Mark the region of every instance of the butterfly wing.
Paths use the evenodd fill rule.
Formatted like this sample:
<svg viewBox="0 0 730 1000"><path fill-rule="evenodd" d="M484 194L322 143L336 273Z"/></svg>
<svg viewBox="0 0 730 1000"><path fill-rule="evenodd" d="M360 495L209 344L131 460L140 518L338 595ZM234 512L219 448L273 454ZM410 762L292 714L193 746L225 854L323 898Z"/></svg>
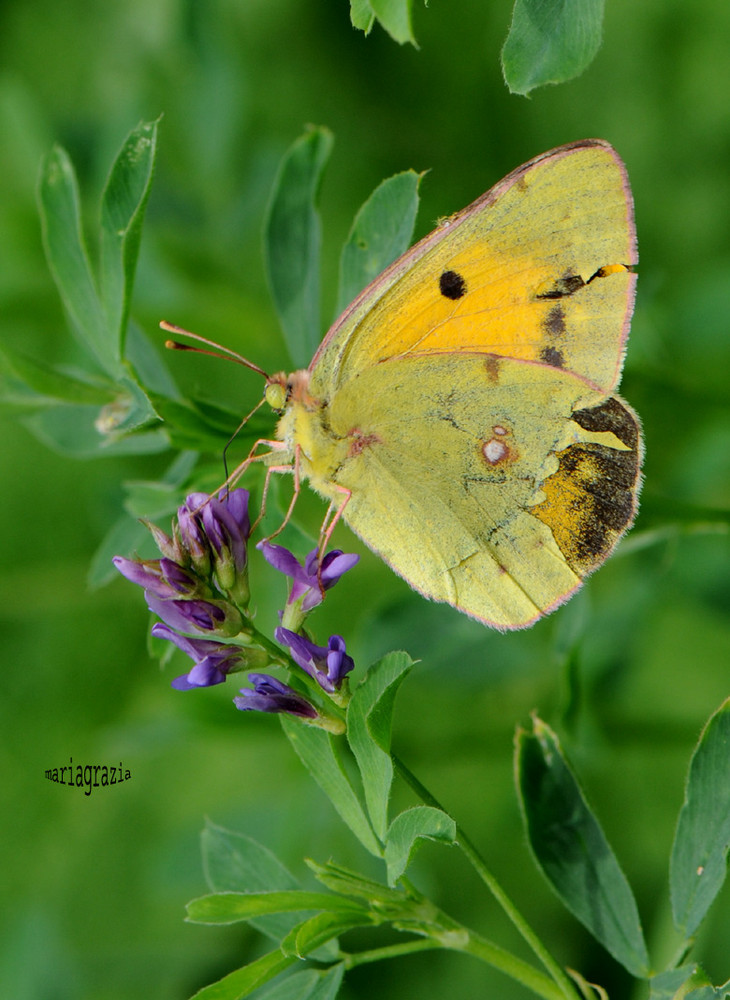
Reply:
<svg viewBox="0 0 730 1000"><path fill-rule="evenodd" d="M418 591L501 629L527 625L569 597L583 577L603 561L635 515L641 453L638 419L612 391L618 383L633 302L636 254L632 202L624 166L609 144L591 140L548 152L515 171L470 207L449 219L384 272L354 302L328 333L310 368L310 392L320 405L316 417L302 407L285 420L313 487L331 498L350 495L342 516L362 538Z"/></svg>
<svg viewBox="0 0 730 1000"><path fill-rule="evenodd" d="M496 363L478 354L444 354L392 360L366 370L337 393L327 417L333 435L360 441L331 474L331 482L351 493L343 516L358 535L415 588L429 598L444 601L499 629L526 626L567 598L606 556L633 517L640 455L636 419L619 399L596 392L586 381L550 366L508 359ZM367 407L364 400L377 400L378 405Z"/></svg>
<svg viewBox="0 0 730 1000"><path fill-rule="evenodd" d="M634 298L635 276L630 269L637 261L632 199L624 165L610 145L599 140L588 140L548 152L517 169L465 210L443 221L435 231L402 256L355 300L331 329L311 364L313 391L327 398L349 379L376 362L413 353L445 353L468 350L540 362L578 374L608 392L618 383Z"/></svg>

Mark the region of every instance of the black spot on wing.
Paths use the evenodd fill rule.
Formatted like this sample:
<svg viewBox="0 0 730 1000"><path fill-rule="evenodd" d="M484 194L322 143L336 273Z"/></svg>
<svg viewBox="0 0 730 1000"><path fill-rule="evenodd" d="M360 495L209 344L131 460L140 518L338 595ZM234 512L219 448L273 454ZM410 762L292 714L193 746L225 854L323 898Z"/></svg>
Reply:
<svg viewBox="0 0 730 1000"><path fill-rule="evenodd" d="M540 299L559 299L573 294L584 286L586 283L580 275L568 274L556 280L553 285L543 289L535 296Z"/></svg>
<svg viewBox="0 0 730 1000"><path fill-rule="evenodd" d="M454 300L461 298L466 292L466 283L462 275L452 270L446 270L441 275L439 279L439 288L442 295L447 298Z"/></svg>
<svg viewBox="0 0 730 1000"><path fill-rule="evenodd" d="M553 346L547 346L541 350L540 356L542 361L556 368L563 368L565 365L565 360L562 352Z"/></svg>
<svg viewBox="0 0 730 1000"><path fill-rule="evenodd" d="M543 322L543 326L549 338L554 339L560 338L565 332L566 327L565 322L565 313L563 309L560 305L555 305L548 312Z"/></svg>

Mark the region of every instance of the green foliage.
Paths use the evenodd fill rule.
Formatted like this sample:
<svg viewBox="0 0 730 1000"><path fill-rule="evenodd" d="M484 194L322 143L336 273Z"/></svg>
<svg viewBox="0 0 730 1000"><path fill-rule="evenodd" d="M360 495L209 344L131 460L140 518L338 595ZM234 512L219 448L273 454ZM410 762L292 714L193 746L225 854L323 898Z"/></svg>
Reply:
<svg viewBox="0 0 730 1000"><path fill-rule="evenodd" d="M297 957L290 955L284 955L279 951L273 951L229 974L221 980L196 992L191 1000L235 1000L247 996L296 963Z"/></svg>
<svg viewBox="0 0 730 1000"><path fill-rule="evenodd" d="M563 902L621 964L637 977L649 976L649 960L633 894L619 864L562 753L557 737L544 722L534 717L532 733L518 732L516 747L516 772L521 805L530 845L537 863Z"/></svg>
<svg viewBox="0 0 730 1000"><path fill-rule="evenodd" d="M201 834L201 845L206 882L212 891L218 893L249 893L299 889L299 883L272 852L252 838L220 827L208 821ZM296 918L290 918L282 911L271 911L271 915L253 916L248 918L252 926L273 939L279 940L289 932L296 923Z"/></svg>
<svg viewBox="0 0 730 1000"><path fill-rule="evenodd" d="M150 190L156 150L157 122L141 124L129 134L113 164L102 199L99 238L101 261L97 281L83 239L78 185L72 164L64 150L57 147L43 159L38 189L44 244L48 261L71 326L85 355L85 369L67 371L6 353L8 369L23 386L13 401L32 411L25 422L40 439L63 454L86 458L101 454L144 454L165 450L168 439L154 427L160 419L140 378L144 377L151 391L157 384L174 391L172 380L145 346L143 334L135 328L126 361L124 355L129 309L140 244L142 223ZM6 401L13 400L13 393L6 391ZM140 359L139 370L135 370L134 359Z"/></svg>
<svg viewBox="0 0 730 1000"><path fill-rule="evenodd" d="M333 142L331 134L325 129L313 129L295 142L282 161L274 186L266 217L264 243L267 271L272 295L292 358L297 367L306 367L321 339L320 318L320 256L321 226L315 206L323 171L329 157Z"/></svg>
<svg viewBox="0 0 730 1000"><path fill-rule="evenodd" d="M502 51L502 65L506 83L513 93L525 95L540 86L565 82L581 74L593 60L601 44L604 0L515 0L512 23Z"/></svg>
<svg viewBox="0 0 730 1000"><path fill-rule="evenodd" d="M350 14L352 25L368 33L376 19L394 40L402 44L408 42L415 44L411 24L411 12L412 0L350 0Z"/></svg>
<svg viewBox="0 0 730 1000"><path fill-rule="evenodd" d="M715 991L705 973L697 963L691 963L662 973L652 978L649 1000L699 1000L711 1000L711 998L724 998L725 993L721 987Z"/></svg>
<svg viewBox="0 0 730 1000"><path fill-rule="evenodd" d="M601 44L604 0L515 0L511 25L501 56L505 82L512 93L526 95L535 88L548 84L563 83L581 74L592 62ZM393 39L402 44L406 42L416 45L411 24L411 0L350 0L351 25L369 34L376 19Z"/></svg>
<svg viewBox="0 0 730 1000"><path fill-rule="evenodd" d="M116 333L115 358L123 357L130 302L140 244L143 220L149 194L156 153L158 122L143 123L129 135L112 168L102 199L101 212L100 279L99 283L106 320L106 329Z"/></svg>
<svg viewBox="0 0 730 1000"><path fill-rule="evenodd" d="M355 691L348 707L347 718L347 734L349 743L359 767L368 813L375 833L381 843L385 842L388 821L387 812L394 767L390 755L390 743L395 695L413 665L411 659L405 653L391 653L370 668L365 678Z"/></svg>
<svg viewBox="0 0 730 1000"><path fill-rule="evenodd" d="M406 171L383 181L373 192L357 213L341 254L339 288L336 314L340 314L371 281L410 246L418 210L418 192L421 176L412 171Z"/></svg>
<svg viewBox="0 0 730 1000"><path fill-rule="evenodd" d="M313 778L326 794L343 820L366 849L376 855L380 855L380 848L359 797L342 763L336 738L321 730L305 727L284 715L281 722L285 732L298 756Z"/></svg>
<svg viewBox="0 0 730 1000"><path fill-rule="evenodd" d="M691 761L686 787L684 804L680 813L671 859L670 878L673 914L676 927L689 939L695 933L725 881L727 870L727 856L730 849L730 700L727 700L710 719L703 731Z"/></svg>
<svg viewBox="0 0 730 1000"><path fill-rule="evenodd" d="M89 353L95 358L103 372L113 379L121 376L118 329L107 325L92 273L81 230L80 208L78 186L73 166L64 150L57 147L45 158L41 171L39 194L45 248L51 270L70 319L71 327Z"/></svg>
<svg viewBox="0 0 730 1000"><path fill-rule="evenodd" d="M410 864L417 849L423 840L431 840L453 846L456 838L456 825L453 819L442 811L429 806L418 806L401 813L395 818L389 828L385 848L385 856L388 872L388 884L395 885Z"/></svg>

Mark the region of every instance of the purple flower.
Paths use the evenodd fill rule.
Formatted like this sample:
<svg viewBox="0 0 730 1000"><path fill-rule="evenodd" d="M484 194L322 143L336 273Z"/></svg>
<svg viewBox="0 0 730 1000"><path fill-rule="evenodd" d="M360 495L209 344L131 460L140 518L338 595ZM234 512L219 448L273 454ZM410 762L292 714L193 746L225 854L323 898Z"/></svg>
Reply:
<svg viewBox="0 0 730 1000"><path fill-rule="evenodd" d="M306 612L320 604L323 598L322 591L330 589L346 571L353 567L360 560L357 554L346 554L339 550L333 550L324 555L320 566L317 548L308 554L303 567L293 554L284 547L264 541L258 545L267 561L279 571L292 578L293 582L287 603L291 605L301 600L301 609Z"/></svg>
<svg viewBox="0 0 730 1000"><path fill-rule="evenodd" d="M240 614L233 606L223 601L214 602L200 599L184 600L160 598L149 590L145 592L145 598L151 611L173 628L183 632L204 633L214 633L224 636L236 635L240 630L242 622Z"/></svg>
<svg viewBox="0 0 730 1000"><path fill-rule="evenodd" d="M219 557L227 553L232 557L236 570L241 573L246 564L246 542L250 533L250 521L248 513L249 492L244 489L235 489L220 499L212 497L202 510L203 526L210 542Z"/></svg>
<svg viewBox="0 0 730 1000"><path fill-rule="evenodd" d="M240 711L253 710L274 713L285 713L304 718L315 719L318 714L314 706L292 688L273 677L263 674L251 673L248 678L254 686L253 689L241 689L241 695L233 699L234 703Z"/></svg>
<svg viewBox="0 0 730 1000"><path fill-rule="evenodd" d="M208 494L197 492L188 495L182 505L178 509L177 522L175 526L175 534L181 548L188 556L196 572L203 577L209 576L211 568L211 556L209 546L203 530L200 514L201 509L209 498Z"/></svg>
<svg viewBox="0 0 730 1000"><path fill-rule="evenodd" d="M184 503L178 510L178 535L180 546L187 552L196 571L203 576L209 576L212 566L222 590L231 590L244 572L247 562L246 544L250 533L250 521L248 511L249 492L243 488L224 493L221 498L198 492L189 494Z"/></svg>
<svg viewBox="0 0 730 1000"><path fill-rule="evenodd" d="M173 687L179 690L189 690L194 688L211 686L225 682L229 673L242 669L244 665L244 657L239 647L210 640L191 639L180 635L164 624L158 623L152 627L152 634L157 637L171 641L194 661L194 665L189 672L178 677L171 682Z"/></svg>
<svg viewBox="0 0 730 1000"><path fill-rule="evenodd" d="M275 639L280 643L289 647L294 661L320 684L323 690L330 694L339 689L346 676L354 667L354 662L347 653L344 639L336 634L329 638L327 647L319 647L303 636L283 627L278 627L274 633Z"/></svg>
<svg viewBox="0 0 730 1000"><path fill-rule="evenodd" d="M118 571L132 582L141 586L158 597L168 599L192 595L199 588L199 582L195 577L172 560L167 558L156 560L132 560L119 556L114 556L113 562Z"/></svg>

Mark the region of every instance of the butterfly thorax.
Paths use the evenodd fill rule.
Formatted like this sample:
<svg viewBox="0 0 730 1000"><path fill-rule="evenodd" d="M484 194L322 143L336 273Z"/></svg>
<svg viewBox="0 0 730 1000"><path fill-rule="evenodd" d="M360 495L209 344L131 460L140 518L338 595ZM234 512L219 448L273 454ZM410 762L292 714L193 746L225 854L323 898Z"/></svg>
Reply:
<svg viewBox="0 0 730 1000"><path fill-rule="evenodd" d="M330 499L337 493L332 484L337 470L347 456L349 445L348 439L338 437L328 425L326 401L315 398L309 391L310 372L306 370L301 370L288 375L281 373L271 377L266 388L266 398L270 405L281 414L276 431L277 439L285 444L289 461L298 462L300 476L309 480L313 488L322 495ZM277 462L282 457L277 453Z"/></svg>

